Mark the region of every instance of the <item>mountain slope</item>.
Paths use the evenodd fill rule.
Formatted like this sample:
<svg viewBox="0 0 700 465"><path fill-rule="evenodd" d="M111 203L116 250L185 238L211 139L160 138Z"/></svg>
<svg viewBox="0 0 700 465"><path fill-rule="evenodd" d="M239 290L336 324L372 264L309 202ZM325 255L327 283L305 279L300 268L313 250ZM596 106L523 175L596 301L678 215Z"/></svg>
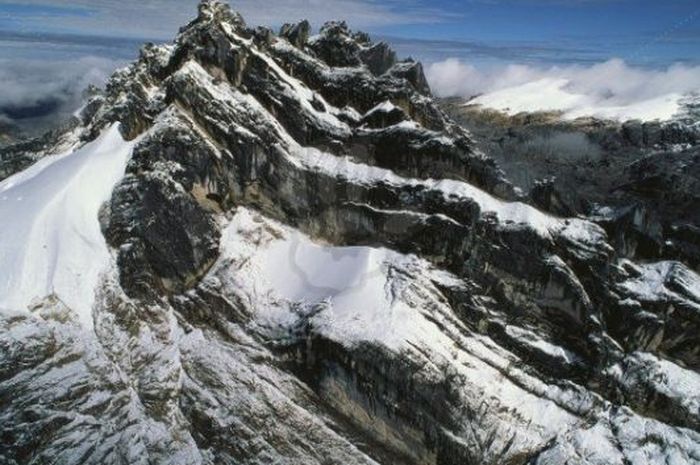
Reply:
<svg viewBox="0 0 700 465"><path fill-rule="evenodd" d="M696 206L700 200L700 119L693 109L683 117L663 122L626 121L622 123L588 118L565 122L554 114L521 114L514 116L464 105L460 99L441 100L441 107L468 130L480 148L503 168L509 180L540 208L557 215L586 217L605 228L611 242L621 256L644 261L680 260L697 271L700 266L700 212Z"/></svg>
<svg viewBox="0 0 700 465"><path fill-rule="evenodd" d="M80 315L83 324L88 327L92 324L91 310L100 273L109 263L110 257L98 220L99 207L111 196L112 189L124 174L127 159L136 141L124 142L114 124L97 139L80 148L46 158L0 185L0 192L3 202L0 206L0 215L6 223L11 225L0 232L1 265L4 270L13 270L0 285L0 308L27 308L35 298L53 293Z"/></svg>
<svg viewBox="0 0 700 465"><path fill-rule="evenodd" d="M30 192L37 206L1 234L43 238L43 229L62 231L47 262L64 281L76 275L62 258L81 254L96 239L82 220L99 221L110 256L80 270L76 294L19 270L15 263L36 264L33 253L44 246L31 240L25 252L0 249L1 283L29 279L36 287L2 304L0 325L0 461L12 464L228 463L593 464L700 463L699 363L700 277L680 262L637 263L621 258L599 226L581 219L556 217L526 205L492 160L481 154L467 132L451 122L433 102L419 63L397 61L392 51L339 23L329 23L314 37L305 22L283 27L280 35L246 26L242 18L221 3L206 1L171 46L145 46L137 63L116 73L75 132L83 147L69 154L51 156L0 183L0 192ZM38 175L66 187L65 195L29 188ZM72 214L92 182L99 186L83 216ZM67 206L70 215L45 215L49 198ZM0 211L19 212L21 199L5 198ZM98 212L94 205L107 190L112 194ZM71 159L78 167L63 174Z"/></svg>

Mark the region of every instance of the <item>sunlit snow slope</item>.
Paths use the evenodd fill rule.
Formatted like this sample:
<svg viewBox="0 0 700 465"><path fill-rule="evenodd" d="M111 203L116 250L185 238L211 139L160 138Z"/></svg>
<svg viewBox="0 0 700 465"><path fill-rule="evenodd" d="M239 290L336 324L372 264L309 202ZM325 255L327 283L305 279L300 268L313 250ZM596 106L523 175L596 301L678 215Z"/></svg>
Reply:
<svg viewBox="0 0 700 465"><path fill-rule="evenodd" d="M470 101L469 103L506 112L511 115L523 112L552 111L562 112L565 119L572 119L588 116L617 120L627 120L638 119L644 121L660 120L662 121L671 119L680 111L683 95L675 93L667 94L637 102L628 102L618 101L614 98L604 99L576 92L570 88L570 80L563 78L545 78L539 80L506 88L485 94Z"/></svg>
<svg viewBox="0 0 700 465"><path fill-rule="evenodd" d="M124 142L116 124L104 131L100 137L77 150L47 157L27 170L0 182L0 218L4 219L0 233L0 309L25 309L34 300L53 294L78 313L82 323L88 327L92 324L91 311L95 289L100 274L109 263L110 257L98 220L99 207L110 197L113 187L123 175L128 157L135 142Z"/></svg>

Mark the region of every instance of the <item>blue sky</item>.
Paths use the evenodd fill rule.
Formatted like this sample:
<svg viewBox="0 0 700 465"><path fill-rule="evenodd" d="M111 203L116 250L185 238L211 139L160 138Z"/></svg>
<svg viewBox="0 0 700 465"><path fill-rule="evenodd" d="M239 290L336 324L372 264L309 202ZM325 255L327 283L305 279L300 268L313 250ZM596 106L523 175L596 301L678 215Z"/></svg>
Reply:
<svg viewBox="0 0 700 465"><path fill-rule="evenodd" d="M460 41L478 41L486 44L571 50L570 58L554 52L563 60L597 60L615 57L642 64L657 64L678 61L699 61L700 57L700 3L696 0L616 0L524 1L452 2L441 0L434 5L460 13L462 17L458 20L445 22L438 27L431 25L387 26L386 33L423 39L450 39Z"/></svg>
<svg viewBox="0 0 700 465"><path fill-rule="evenodd" d="M696 0L469 0L456 1L438 0L390 0L381 2L372 0L240 0L231 4L243 13L250 23L278 26L285 20L308 18L317 25L325 19L344 18L353 26L396 41L400 51L428 61L442 59L455 54L460 58L571 63L600 61L617 56L630 63L648 66L661 66L676 62L696 63L700 61L700 2ZM196 0L0 0L0 33L89 35L141 39L167 40L173 36L179 26L194 14Z"/></svg>

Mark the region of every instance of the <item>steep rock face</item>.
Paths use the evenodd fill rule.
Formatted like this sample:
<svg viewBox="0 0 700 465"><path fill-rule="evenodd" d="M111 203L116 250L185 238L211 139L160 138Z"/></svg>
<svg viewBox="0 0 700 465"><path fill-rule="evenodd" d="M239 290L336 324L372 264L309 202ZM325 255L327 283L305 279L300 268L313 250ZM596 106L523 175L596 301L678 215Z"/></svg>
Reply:
<svg viewBox="0 0 700 465"><path fill-rule="evenodd" d="M341 23L327 24L318 36L308 37L309 24L286 25L279 35L246 26L242 18L220 2L202 2L197 19L182 29L173 46L145 46L137 63L115 74L79 131L89 140L117 121L123 136L136 142L124 176L99 215L114 260L102 275L92 313L95 329L85 328L56 296L40 296L31 306L0 311L0 446L0 459L10 463L148 463L215 464L221 463L594 464L700 463L699 340L700 278L680 262L636 263L611 244L604 229L589 221L550 215L522 202L495 163L476 148L468 133L450 121L432 100L419 63L397 61L391 52Z"/></svg>

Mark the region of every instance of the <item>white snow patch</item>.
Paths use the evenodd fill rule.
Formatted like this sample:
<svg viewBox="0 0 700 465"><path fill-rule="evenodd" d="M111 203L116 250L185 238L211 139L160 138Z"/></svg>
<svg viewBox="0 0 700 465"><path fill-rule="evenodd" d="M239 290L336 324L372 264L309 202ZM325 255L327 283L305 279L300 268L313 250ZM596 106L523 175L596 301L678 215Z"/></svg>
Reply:
<svg viewBox="0 0 700 465"><path fill-rule="evenodd" d="M573 108L580 104L585 97L581 95L573 95L563 90L568 83L567 79L558 79L546 78L539 80L503 89L486 94L471 100L469 104L476 104L514 114L535 110L540 111L554 111Z"/></svg>
<svg viewBox="0 0 700 465"><path fill-rule="evenodd" d="M186 61L174 75L173 79L180 79L184 77L189 77L195 80L200 88L204 89L216 100L227 103L234 112L246 116L245 120L249 120L251 125L266 125L277 134L282 141L288 145L297 144L284 128L252 95L243 93L234 87L223 83L215 83L213 77L198 63L194 61ZM241 124L237 124L233 130L244 133L249 137L258 138L252 131L254 127L246 128Z"/></svg>
<svg viewBox="0 0 700 465"><path fill-rule="evenodd" d="M625 104L616 103L598 99L582 94L575 93L569 89L571 81L563 78L545 78L536 81L514 86L483 95L471 100L468 104L475 104L505 112L511 116L523 112L561 112L564 119L573 119L589 116L623 121L636 119L644 121L659 120L669 120L680 112L683 95L675 93L666 94L641 101Z"/></svg>
<svg viewBox="0 0 700 465"><path fill-rule="evenodd" d="M309 308L320 304L328 309L317 323L331 331L338 331L346 341L363 340L380 340L391 347L399 343L390 335L409 324L400 309L394 310L385 293L386 273L391 263L405 261L404 256L383 248L356 247L329 247L316 244L299 232L264 220L241 207L223 233L222 244L222 262L233 259L237 263L244 263L244 271L236 273L234 286L266 302L257 309L258 317L272 326L289 324L288 305L275 305L276 302L301 303ZM376 324L358 326L351 323L360 319L374 320Z"/></svg>
<svg viewBox="0 0 700 465"><path fill-rule="evenodd" d="M677 401L689 412L696 414L700 408L700 375L691 369L687 369L669 361L660 358L653 354L645 352L633 352L625 358L625 364L616 363L607 368L606 372L620 382L634 388L641 379L659 392ZM641 378L639 372L643 373Z"/></svg>
<svg viewBox="0 0 700 465"><path fill-rule="evenodd" d="M695 302L700 302L700 276L678 261L665 261L654 263L637 265L625 260L626 265L632 268L639 275L621 283L621 287L632 293L635 298L650 301L664 300L677 294L676 290L671 289L667 286L672 280L675 284L674 289L682 289L686 297L690 297Z"/></svg>
<svg viewBox="0 0 700 465"><path fill-rule="evenodd" d="M568 350L547 341L543 339L535 333L527 329L511 325L507 325L505 330L508 335L527 345L544 353L554 358L559 359L568 364L576 362L579 358L575 354Z"/></svg>
<svg viewBox="0 0 700 465"><path fill-rule="evenodd" d="M116 124L108 128L95 140L74 151L68 151L43 160L0 183L0 217L4 223L0 231L0 308L4 312L25 311L33 300L54 294L76 313L85 327L92 328L92 307L100 274L109 265L110 255L98 221L98 210L108 200L115 185L123 176L128 158L136 141L127 142L123 140Z"/></svg>
<svg viewBox="0 0 700 465"><path fill-rule="evenodd" d="M377 105L368 111L365 116L368 116L376 112L383 112L388 113L398 108L397 106L393 104L390 100L387 100Z"/></svg>
<svg viewBox="0 0 700 465"><path fill-rule="evenodd" d="M689 412L696 412L700 411L700 374L688 369L683 368L673 363L666 360L660 359L653 354L641 352L634 354L640 362L648 364L651 373L649 375L650 382L654 384L659 391L674 399L679 399Z"/></svg>

